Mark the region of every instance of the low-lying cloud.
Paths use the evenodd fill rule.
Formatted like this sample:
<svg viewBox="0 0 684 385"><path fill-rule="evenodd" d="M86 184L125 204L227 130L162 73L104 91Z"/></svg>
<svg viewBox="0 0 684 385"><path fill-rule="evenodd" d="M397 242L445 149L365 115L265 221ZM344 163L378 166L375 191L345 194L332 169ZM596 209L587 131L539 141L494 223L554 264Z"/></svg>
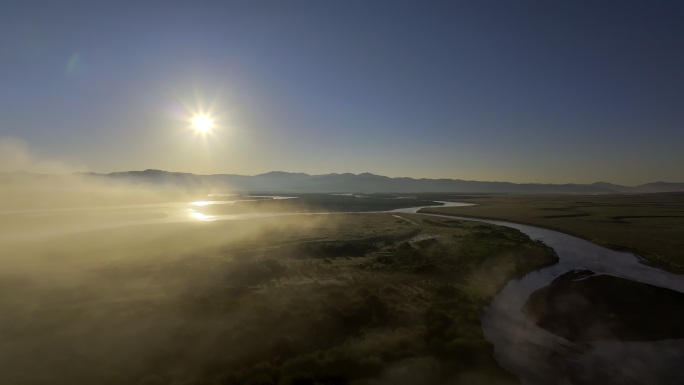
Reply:
<svg viewBox="0 0 684 385"><path fill-rule="evenodd" d="M16 138L6 137L0 139L0 172L14 172L19 171L48 174L62 174L80 171L86 169L81 165L71 165L58 160L44 158L34 152L27 141Z"/></svg>

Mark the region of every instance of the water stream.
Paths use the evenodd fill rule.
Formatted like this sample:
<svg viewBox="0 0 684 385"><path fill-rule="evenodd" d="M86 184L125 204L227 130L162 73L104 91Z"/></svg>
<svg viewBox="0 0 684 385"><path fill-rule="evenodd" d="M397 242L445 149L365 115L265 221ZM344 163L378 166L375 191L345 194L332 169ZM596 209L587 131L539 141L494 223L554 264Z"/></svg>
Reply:
<svg viewBox="0 0 684 385"><path fill-rule="evenodd" d="M555 250L560 260L557 264L529 273L521 279L510 281L493 300L483 315L482 324L486 338L494 344L496 358L502 366L519 377L524 385L561 384L682 384L682 366L684 362L684 339L630 342L607 340L578 344L570 342L535 325L522 313L521 309L532 292L550 284L554 279L571 270L578 269L587 269L599 274L610 275L674 290L684 293L684 277L645 265L632 253L615 251L567 234L526 225L496 220L488 220L449 216L453 218L483 222L518 229L534 240L540 240Z"/></svg>

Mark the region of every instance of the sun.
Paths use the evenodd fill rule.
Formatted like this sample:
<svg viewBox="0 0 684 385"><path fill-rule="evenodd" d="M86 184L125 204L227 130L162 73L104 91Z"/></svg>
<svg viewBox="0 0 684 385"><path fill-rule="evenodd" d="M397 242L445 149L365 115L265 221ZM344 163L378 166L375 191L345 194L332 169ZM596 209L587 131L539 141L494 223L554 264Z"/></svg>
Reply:
<svg viewBox="0 0 684 385"><path fill-rule="evenodd" d="M191 119L192 128L198 133L205 134L210 132L214 126L214 119L206 114L195 114Z"/></svg>

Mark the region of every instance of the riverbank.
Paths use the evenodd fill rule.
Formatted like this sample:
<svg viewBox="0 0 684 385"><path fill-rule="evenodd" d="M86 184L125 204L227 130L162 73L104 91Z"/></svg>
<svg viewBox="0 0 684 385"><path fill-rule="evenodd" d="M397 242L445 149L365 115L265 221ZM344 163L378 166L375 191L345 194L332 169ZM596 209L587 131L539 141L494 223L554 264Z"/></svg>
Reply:
<svg viewBox="0 0 684 385"><path fill-rule="evenodd" d="M475 220L505 221L528 226L532 226L558 232L576 237L616 251L632 253L642 264L660 268L667 271L678 274L684 274L684 268L678 268L670 265L665 262L658 263L643 257L643 255L651 255L648 252L619 245L610 244L588 236L552 226L503 218L451 213L444 212L444 210L435 210L431 208L429 209L421 209L416 213L423 214L431 214L447 216L458 218L469 218ZM657 259L657 255L652 255L650 259Z"/></svg>
<svg viewBox="0 0 684 385"><path fill-rule="evenodd" d="M572 270L591 270L597 274L618 277L625 280L643 283L684 293L684 281L681 276L643 264L630 253L615 251L561 232L506 221L480 219L485 222L516 228L535 239L541 240L556 251L560 259L558 263L527 275L521 279L511 281L495 296L482 317L482 325L488 340L495 345L497 359L502 366L517 375L525 385L542 385L558 382L560 378L570 383L585 384L607 384L677 383L681 381L680 365L684 350L684 339L676 339L657 341L635 341L603 340L576 344L541 328L522 311L531 295L537 290L551 285L554 280ZM638 296L628 311L633 312L649 308L638 306ZM557 306L572 306L572 302L561 300ZM653 320L657 323L663 320Z"/></svg>
<svg viewBox="0 0 684 385"><path fill-rule="evenodd" d="M606 340L635 341L653 341L684 338L684 293L608 275L598 275L589 270L572 270L553 280L551 284L533 292L523 307L523 313L537 325L572 342L586 342Z"/></svg>
<svg viewBox="0 0 684 385"><path fill-rule="evenodd" d="M468 201L477 205L457 208L428 208L421 211L477 219L501 220L544 228L568 234L614 250L631 252L645 263L678 274L684 274L684 249L681 236L684 231L684 194L646 194L637 196L591 196L517 195L493 196L486 199L473 199Z"/></svg>

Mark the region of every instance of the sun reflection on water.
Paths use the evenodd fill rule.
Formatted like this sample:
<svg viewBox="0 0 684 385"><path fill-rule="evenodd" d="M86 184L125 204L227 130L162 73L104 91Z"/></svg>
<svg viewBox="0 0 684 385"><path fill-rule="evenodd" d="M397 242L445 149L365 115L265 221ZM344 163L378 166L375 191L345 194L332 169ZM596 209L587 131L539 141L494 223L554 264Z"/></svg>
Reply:
<svg viewBox="0 0 684 385"><path fill-rule="evenodd" d="M192 218L197 220L206 221L212 220L214 218L213 216L204 214L199 212L193 211L191 211L189 215Z"/></svg>

